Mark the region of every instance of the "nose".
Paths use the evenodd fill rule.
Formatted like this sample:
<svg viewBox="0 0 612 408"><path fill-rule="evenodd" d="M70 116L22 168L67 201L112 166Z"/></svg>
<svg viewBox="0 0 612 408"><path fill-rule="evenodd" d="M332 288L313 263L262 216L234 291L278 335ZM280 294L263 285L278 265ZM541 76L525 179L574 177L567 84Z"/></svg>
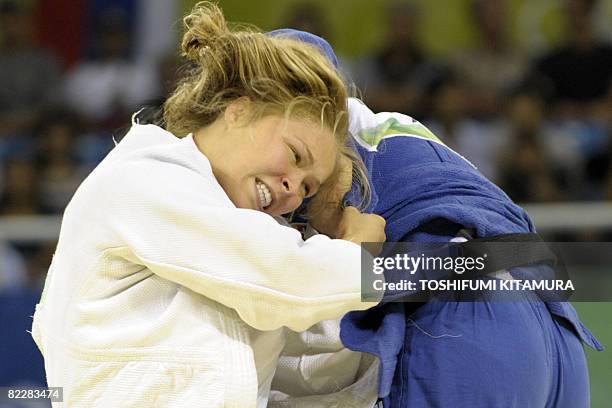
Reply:
<svg viewBox="0 0 612 408"><path fill-rule="evenodd" d="M281 176L281 186L284 197L286 201L285 204L289 207L293 207L292 210L300 206L304 198L301 187L304 181L304 177L297 174L292 175Z"/></svg>
<svg viewBox="0 0 612 408"><path fill-rule="evenodd" d="M287 194L292 195L298 195L299 191L299 187L302 183L298 175L294 175L292 176L282 176L281 179L282 191Z"/></svg>

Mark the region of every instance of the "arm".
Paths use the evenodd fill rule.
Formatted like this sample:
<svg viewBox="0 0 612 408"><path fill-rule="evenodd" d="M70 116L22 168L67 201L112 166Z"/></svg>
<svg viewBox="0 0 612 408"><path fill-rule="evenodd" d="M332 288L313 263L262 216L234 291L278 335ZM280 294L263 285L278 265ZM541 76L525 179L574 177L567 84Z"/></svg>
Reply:
<svg viewBox="0 0 612 408"><path fill-rule="evenodd" d="M106 199L101 201L109 218L104 220L114 237L114 245L127 247L127 260L143 265L159 276L177 283L235 310L245 322L256 329L271 330L284 325L294 330L301 331L322 320L336 318L351 310L363 310L375 304L360 301L360 268L361 252L359 246L345 240L333 240L321 235L303 241L297 231L280 225L271 217L261 212L236 208L219 198L220 186L187 168L172 162L156 161L154 166L143 160L115 170L101 193Z"/></svg>

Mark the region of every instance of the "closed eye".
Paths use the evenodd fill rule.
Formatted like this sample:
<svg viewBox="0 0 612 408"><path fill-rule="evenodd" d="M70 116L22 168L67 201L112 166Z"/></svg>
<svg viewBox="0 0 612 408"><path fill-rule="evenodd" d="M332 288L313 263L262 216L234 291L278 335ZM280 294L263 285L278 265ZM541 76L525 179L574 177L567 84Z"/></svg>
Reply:
<svg viewBox="0 0 612 408"><path fill-rule="evenodd" d="M294 156L294 159L296 164L300 164L301 160L301 156L297 150L294 147L290 146L292 152Z"/></svg>

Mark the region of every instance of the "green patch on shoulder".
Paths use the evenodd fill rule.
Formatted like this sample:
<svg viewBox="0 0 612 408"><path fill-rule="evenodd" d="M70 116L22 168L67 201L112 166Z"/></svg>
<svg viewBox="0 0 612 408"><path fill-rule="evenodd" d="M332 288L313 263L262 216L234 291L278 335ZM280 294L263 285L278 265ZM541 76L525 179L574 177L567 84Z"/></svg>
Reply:
<svg viewBox="0 0 612 408"><path fill-rule="evenodd" d="M408 136L414 136L430 140L437 143L442 144L441 140L422 124L418 122L411 124L400 123L396 118L390 118L375 127L361 130L357 135L362 141L375 148L384 139L391 136L403 135Z"/></svg>

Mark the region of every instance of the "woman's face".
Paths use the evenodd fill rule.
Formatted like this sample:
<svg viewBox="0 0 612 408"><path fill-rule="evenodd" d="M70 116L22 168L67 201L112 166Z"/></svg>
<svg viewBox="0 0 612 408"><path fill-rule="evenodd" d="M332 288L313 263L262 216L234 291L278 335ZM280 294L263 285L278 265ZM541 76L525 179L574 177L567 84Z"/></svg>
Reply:
<svg viewBox="0 0 612 408"><path fill-rule="evenodd" d="M279 215L288 213L298 208L304 198L313 196L334 171L338 152L332 132L310 121L302 119L286 119L281 115L271 115L265 116L247 125L234 125L230 107L225 115L224 123L217 122L195 134L196 143L200 149L210 160L215 176L231 200L237 207L258 210L271 215Z"/></svg>

